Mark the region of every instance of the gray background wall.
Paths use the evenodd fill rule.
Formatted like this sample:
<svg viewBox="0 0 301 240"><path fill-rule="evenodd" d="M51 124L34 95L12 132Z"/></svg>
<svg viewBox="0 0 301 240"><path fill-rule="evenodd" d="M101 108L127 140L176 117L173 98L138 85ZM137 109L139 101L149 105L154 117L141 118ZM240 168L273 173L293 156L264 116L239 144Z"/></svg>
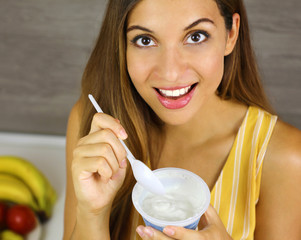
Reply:
<svg viewBox="0 0 301 240"><path fill-rule="evenodd" d="M45 0L41 1L31 0L22 1L14 0L0 0L0 131L63 135L64 136L69 112L79 95L81 75L98 33L106 0ZM255 49L266 89L271 100L281 118L301 129L301 35L301 4L300 0L245 0L248 12Z"/></svg>

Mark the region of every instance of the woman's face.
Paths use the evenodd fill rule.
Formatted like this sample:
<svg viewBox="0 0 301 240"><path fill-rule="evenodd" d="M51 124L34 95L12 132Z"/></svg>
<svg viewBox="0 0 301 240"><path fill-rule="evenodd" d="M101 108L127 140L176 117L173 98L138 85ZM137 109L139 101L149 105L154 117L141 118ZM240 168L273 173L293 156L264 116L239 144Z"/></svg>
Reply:
<svg viewBox="0 0 301 240"><path fill-rule="evenodd" d="M217 97L215 92L222 79L224 67L224 56L230 53L234 46L226 30L224 21L214 0L141 0L129 14L127 29L127 65L129 74L135 87L144 100L163 121L170 124L182 124L188 121L206 104L212 103Z"/></svg>

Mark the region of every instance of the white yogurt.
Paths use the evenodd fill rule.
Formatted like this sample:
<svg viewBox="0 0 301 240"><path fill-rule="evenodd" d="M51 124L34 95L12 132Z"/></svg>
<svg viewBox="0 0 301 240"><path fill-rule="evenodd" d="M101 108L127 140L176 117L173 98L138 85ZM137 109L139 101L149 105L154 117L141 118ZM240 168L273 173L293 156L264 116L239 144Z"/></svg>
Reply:
<svg viewBox="0 0 301 240"><path fill-rule="evenodd" d="M191 229L195 229L201 215L205 212L209 205L210 201L210 192L208 187L204 181L200 177L193 173L184 169L174 168L163 168L153 171L163 184L167 193L162 196L153 194L149 192L136 182L132 194L133 203L137 211L141 214L146 225L154 227L162 231L163 227L169 225L173 225L185 227L191 227Z"/></svg>
<svg viewBox="0 0 301 240"><path fill-rule="evenodd" d="M193 216L198 213L198 208L197 204L199 201L193 197L179 192L171 192L162 196L149 193L143 201L142 205L142 209L149 215L157 219L167 221L179 221L184 220Z"/></svg>

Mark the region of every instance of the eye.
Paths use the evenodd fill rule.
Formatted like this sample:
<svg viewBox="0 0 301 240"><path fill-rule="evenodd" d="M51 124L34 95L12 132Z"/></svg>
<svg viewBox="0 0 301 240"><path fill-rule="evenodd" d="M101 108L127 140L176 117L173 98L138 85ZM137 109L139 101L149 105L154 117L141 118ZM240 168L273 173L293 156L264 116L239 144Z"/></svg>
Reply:
<svg viewBox="0 0 301 240"><path fill-rule="evenodd" d="M151 37L147 36L143 35L145 36L138 36L133 39L132 42L133 43L138 46L141 47L145 47L154 46L156 45L154 41L153 41Z"/></svg>
<svg viewBox="0 0 301 240"><path fill-rule="evenodd" d="M197 44L202 42L206 40L209 36L206 32L200 31L196 31L198 32L194 32L188 36L186 43L191 44Z"/></svg>

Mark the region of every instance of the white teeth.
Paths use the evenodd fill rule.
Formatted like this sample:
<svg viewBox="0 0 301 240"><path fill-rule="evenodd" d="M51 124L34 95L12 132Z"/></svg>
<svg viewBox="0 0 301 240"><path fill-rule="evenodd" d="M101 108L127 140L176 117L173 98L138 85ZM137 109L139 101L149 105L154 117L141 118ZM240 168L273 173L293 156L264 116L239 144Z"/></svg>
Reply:
<svg viewBox="0 0 301 240"><path fill-rule="evenodd" d="M160 93L165 96L168 97L179 97L186 94L190 89L192 87L190 86L188 87L187 87L175 90L167 90L159 89Z"/></svg>
<svg viewBox="0 0 301 240"><path fill-rule="evenodd" d="M182 95L186 93L185 89L183 88L179 90L180 92L181 93L178 93Z"/></svg>
<svg viewBox="0 0 301 240"><path fill-rule="evenodd" d="M166 90L165 93L166 96L173 96L173 91L169 90Z"/></svg>
<svg viewBox="0 0 301 240"><path fill-rule="evenodd" d="M173 97L177 97L180 96L180 90L174 90L173 93Z"/></svg>

